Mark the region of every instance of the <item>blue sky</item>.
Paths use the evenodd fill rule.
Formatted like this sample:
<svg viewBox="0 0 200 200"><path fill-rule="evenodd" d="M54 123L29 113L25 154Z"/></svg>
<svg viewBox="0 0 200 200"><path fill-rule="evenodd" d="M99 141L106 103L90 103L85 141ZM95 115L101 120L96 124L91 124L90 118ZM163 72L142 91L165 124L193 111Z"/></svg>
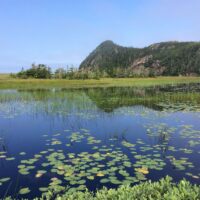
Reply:
<svg viewBox="0 0 200 200"><path fill-rule="evenodd" d="M14 72L18 71L23 67L28 67L34 62L47 64L51 66L64 66L70 64L78 66L83 59L101 42L108 39L125 46L142 47L149 45L156 42L173 40L184 41L200 41L200 1L198 0L98 0L2 0L0 2L0 72Z"/></svg>

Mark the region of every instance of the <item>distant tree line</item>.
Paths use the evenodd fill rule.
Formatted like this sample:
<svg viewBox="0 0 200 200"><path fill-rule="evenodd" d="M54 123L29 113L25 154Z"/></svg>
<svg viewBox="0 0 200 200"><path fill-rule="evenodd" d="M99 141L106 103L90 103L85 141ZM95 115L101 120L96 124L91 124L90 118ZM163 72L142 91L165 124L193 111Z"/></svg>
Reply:
<svg viewBox="0 0 200 200"><path fill-rule="evenodd" d="M22 70L16 74L11 74L12 77L16 78L27 79L31 78L38 79L95 79L111 77L113 78L136 77L144 77L146 76L141 74L139 75L135 74L132 69L126 68L119 68L121 67L115 68L109 68L100 70L98 69L94 70L88 69L79 69L72 66L70 67L62 68L58 68L54 71L49 67L43 64L37 64L39 65L32 64L32 65L29 69L25 70L23 67ZM155 76L152 72L149 76Z"/></svg>

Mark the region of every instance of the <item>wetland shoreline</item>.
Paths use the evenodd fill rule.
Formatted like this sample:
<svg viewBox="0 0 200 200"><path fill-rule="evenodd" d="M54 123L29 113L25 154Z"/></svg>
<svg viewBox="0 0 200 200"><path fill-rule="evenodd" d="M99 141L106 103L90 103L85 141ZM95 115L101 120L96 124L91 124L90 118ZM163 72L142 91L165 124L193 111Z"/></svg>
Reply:
<svg viewBox="0 0 200 200"><path fill-rule="evenodd" d="M7 77L4 75L0 75L0 89L32 89L65 88L85 88L106 87L135 87L133 86L140 87L145 87L161 85L170 85L183 84L196 83L200 83L200 77L167 77L145 78L104 78L97 80L93 79L79 80L54 79L18 79L10 78L8 75Z"/></svg>

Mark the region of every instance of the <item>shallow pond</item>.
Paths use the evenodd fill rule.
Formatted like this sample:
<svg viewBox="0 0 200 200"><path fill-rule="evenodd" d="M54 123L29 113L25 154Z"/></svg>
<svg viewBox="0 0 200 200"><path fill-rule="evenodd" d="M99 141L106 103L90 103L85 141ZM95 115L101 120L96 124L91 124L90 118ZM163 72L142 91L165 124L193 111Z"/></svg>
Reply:
<svg viewBox="0 0 200 200"><path fill-rule="evenodd" d="M104 88L73 90L13 90L0 90L0 198L10 195L14 198L30 198L37 197L48 190L59 192L66 190L70 193L79 190L83 190L87 187L90 191L94 191L103 187L115 188L123 184L137 184L142 181L149 180L157 180L167 175L172 176L175 182L184 178L193 183L200 184L200 179L200 85L188 85L146 88Z"/></svg>

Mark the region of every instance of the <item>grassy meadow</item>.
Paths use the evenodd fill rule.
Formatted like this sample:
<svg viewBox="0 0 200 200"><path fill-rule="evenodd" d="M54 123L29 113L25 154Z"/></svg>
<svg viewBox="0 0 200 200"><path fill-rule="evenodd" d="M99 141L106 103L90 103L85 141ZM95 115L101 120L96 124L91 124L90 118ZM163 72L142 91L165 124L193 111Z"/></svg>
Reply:
<svg viewBox="0 0 200 200"><path fill-rule="evenodd" d="M9 74L4 73L0 73L0 80L10 79L11 78Z"/></svg>
<svg viewBox="0 0 200 200"><path fill-rule="evenodd" d="M145 78L104 78L97 80L93 79L79 80L54 79L18 79L12 78L7 74L0 74L0 89L35 89L56 88L79 88L100 87L124 87L131 86L144 87L160 85L165 85L170 84L170 85L187 83L200 83L200 77L167 77Z"/></svg>

